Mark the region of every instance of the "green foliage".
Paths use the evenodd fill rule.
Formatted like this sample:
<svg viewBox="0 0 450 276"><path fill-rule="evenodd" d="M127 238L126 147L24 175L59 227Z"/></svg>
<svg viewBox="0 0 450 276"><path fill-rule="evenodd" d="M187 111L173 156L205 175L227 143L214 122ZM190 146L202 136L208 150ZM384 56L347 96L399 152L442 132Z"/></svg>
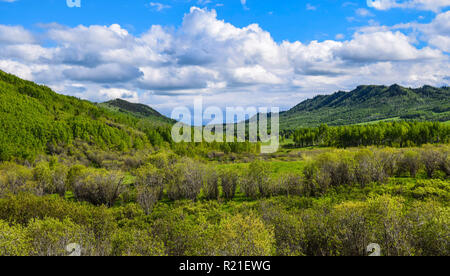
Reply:
<svg viewBox="0 0 450 276"><path fill-rule="evenodd" d="M271 179L270 178L270 167L269 163L260 160L256 160L250 164L245 176L245 179L242 184L242 189L246 196L254 199L260 196L264 197L269 195L269 188Z"/></svg>
<svg viewBox="0 0 450 276"><path fill-rule="evenodd" d="M69 146L77 139L87 141L99 148L108 150L127 151L133 148L141 148L148 143L148 137L136 128L139 118L106 109L89 102L70 97L56 94L47 87L22 80L14 76L0 71L0 119L0 129L0 160L24 159L32 161L40 153L60 153L61 149Z"/></svg>
<svg viewBox="0 0 450 276"><path fill-rule="evenodd" d="M136 175L135 185L137 194L137 201L145 211L148 215L152 210L157 201L161 199L163 195L164 183L164 173L159 169L150 164L137 170Z"/></svg>
<svg viewBox="0 0 450 276"><path fill-rule="evenodd" d="M73 188L76 199L82 201L86 201L96 205L102 205L113 206L116 201L126 188L123 183L124 177L122 172L120 172L92 169L86 169L74 182Z"/></svg>
<svg viewBox="0 0 450 276"><path fill-rule="evenodd" d="M442 153L430 147L427 147L422 150L421 155L422 162L424 165L425 170L429 178L432 178L434 174L439 168L441 160L445 158Z"/></svg>
<svg viewBox="0 0 450 276"><path fill-rule="evenodd" d="M201 190L203 185L203 172L204 168L203 165L188 158L184 158L174 165L171 171L167 175L166 179L167 183L167 191L168 195L171 200L188 199L195 201Z"/></svg>
<svg viewBox="0 0 450 276"><path fill-rule="evenodd" d="M20 225L16 225L10 226L7 222L0 220L0 256L28 256L31 251L31 241L28 236L24 228Z"/></svg>
<svg viewBox="0 0 450 276"><path fill-rule="evenodd" d="M151 231L145 230L141 230L133 228L122 228L115 232L112 238L112 251L111 255L116 256L165 256L165 248L163 243L159 241L152 235Z"/></svg>
<svg viewBox="0 0 450 276"><path fill-rule="evenodd" d="M273 229L265 225L262 220L252 214L245 216L240 214L222 219L215 234L213 254L217 256L269 256L273 254L275 241Z"/></svg>
<svg viewBox="0 0 450 276"><path fill-rule="evenodd" d="M382 255L449 255L450 152L448 145L424 145L449 143L450 125L433 122L418 122L424 119L448 120L448 88L437 89L429 87L410 89L399 87L358 87L354 92L316 97L281 115L281 122L285 137L293 140L297 147L322 146L348 149L283 150L275 154L255 156L261 144L239 143L172 143L170 135L170 121L149 107L118 100L99 105L54 93L49 89L0 72L0 161L7 161L0 164L0 255L69 255L66 246L71 243L81 244L82 255L145 256L149 255L202 256L262 256L273 255L290 256L367 255L366 248L369 243L381 244ZM344 124L389 119L393 121L362 125L340 126ZM310 127L288 131L301 125ZM368 148L348 147L379 146Z"/></svg>
<svg viewBox="0 0 450 276"><path fill-rule="evenodd" d="M213 200L217 200L219 197L219 176L214 166L205 166L203 173L203 183L204 181L203 189L203 193L206 199Z"/></svg>
<svg viewBox="0 0 450 276"><path fill-rule="evenodd" d="M389 87L369 85L371 86L359 86L354 90L348 93L340 91L331 95L321 95L305 101L294 107L280 116L280 128L283 130L290 129L294 129L300 126L307 127L319 126L321 124L325 123L332 126L362 123L384 120L408 119L419 120L448 121L450 117L448 106L450 98L449 87L436 88L428 86L415 89L402 87L397 85L393 85Z"/></svg>
<svg viewBox="0 0 450 276"><path fill-rule="evenodd" d="M222 169L220 173L221 184L222 188L223 195L225 199L230 200L234 198L239 181L239 174L232 169Z"/></svg>
<svg viewBox="0 0 450 276"><path fill-rule="evenodd" d="M400 147L404 147L417 145L418 146L429 143L447 143L450 138L450 128L448 125L436 122L411 122L400 121L396 122L381 122L376 124L356 125L329 127L325 124L315 128L304 128L298 129L293 132L284 132L287 134L292 134L294 143L296 147L300 147L319 146L344 148L375 145L380 146L380 145Z"/></svg>
<svg viewBox="0 0 450 276"><path fill-rule="evenodd" d="M83 227L74 223L69 219L65 219L62 221L52 218L47 218L43 220L31 220L28 224L26 231L27 235L31 241L32 248L31 255L42 256L66 256L71 253L66 250L67 245L74 243L80 246L82 255L93 255L94 236Z"/></svg>
<svg viewBox="0 0 450 276"><path fill-rule="evenodd" d="M0 166L0 196L3 196L9 193L16 194L23 193L21 192L37 193L37 188L35 183L31 182L32 178L32 171L28 168L24 166L19 165L12 163L5 163Z"/></svg>
<svg viewBox="0 0 450 276"><path fill-rule="evenodd" d="M410 177L416 177L417 172L420 168L421 163L420 162L420 156L418 152L414 151L406 151L408 152L404 153L399 162L398 172L398 176L405 172L409 172Z"/></svg>
<svg viewBox="0 0 450 276"><path fill-rule="evenodd" d="M56 163L57 164L53 164L46 162L40 162L34 167L33 172L33 177L37 184L39 190L46 194L58 194L62 196L70 189L67 182L68 174L68 169L65 165Z"/></svg>

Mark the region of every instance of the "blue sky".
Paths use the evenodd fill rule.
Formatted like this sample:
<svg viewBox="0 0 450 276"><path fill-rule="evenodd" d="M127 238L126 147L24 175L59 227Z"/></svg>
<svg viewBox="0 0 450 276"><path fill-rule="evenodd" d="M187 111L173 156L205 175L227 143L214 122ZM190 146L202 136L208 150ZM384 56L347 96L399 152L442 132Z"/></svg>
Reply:
<svg viewBox="0 0 450 276"><path fill-rule="evenodd" d="M81 8L69 8L65 0L0 0L0 69L49 86L58 92L97 101L119 97L152 105L167 115L174 106L191 104L194 96L203 95L206 103L223 107L229 105L257 106L274 105L287 109L301 101L317 94L331 93L337 90L349 90L360 84L399 84L416 87L427 84L441 86L449 84L450 17L449 0L396 0L345 1L231 0L223 1L209 0L135 1L81 0Z"/></svg>
<svg viewBox="0 0 450 276"><path fill-rule="evenodd" d="M262 29L269 31L277 42L287 40L292 41L298 40L303 41L334 39L336 35L341 34L351 36L355 28L367 25L372 20L384 25L393 25L398 23L415 21L426 22L434 17L434 12L430 11L413 9L392 9L385 11L369 8L366 0L354 1L321 0L309 1L271 0L247 0L245 6L238 0L214 1L175 0L170 1L118 0L81 0L81 8L68 8L65 0L18 0L13 3L4 3L0 5L0 24L15 25L21 25L30 28L35 27L36 23L48 23L55 22L74 27L80 24L87 25L109 25L118 23L132 33L137 34L144 32L152 25L160 25L178 27L182 22L183 16L193 6L215 8L220 18L238 27L244 27L253 23L258 23ZM369 13L362 16L361 9L365 9Z"/></svg>

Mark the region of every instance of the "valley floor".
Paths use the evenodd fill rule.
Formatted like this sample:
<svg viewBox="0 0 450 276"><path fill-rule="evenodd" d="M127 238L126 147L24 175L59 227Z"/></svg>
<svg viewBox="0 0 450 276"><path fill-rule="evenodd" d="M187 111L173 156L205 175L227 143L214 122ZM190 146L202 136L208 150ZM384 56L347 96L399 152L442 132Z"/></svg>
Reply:
<svg viewBox="0 0 450 276"><path fill-rule="evenodd" d="M379 243L382 255L450 255L450 216L449 145L436 145L419 148L396 149L390 148L354 148L343 150L328 148L315 148L296 150L286 150L259 158L247 155L233 156L234 161L223 157L207 161L177 156L172 153L163 151L151 153L144 158L145 162L125 168L93 168L49 157L29 166L5 162L0 165L0 255L67 255L66 245L73 243L81 245L81 255L109 255L244 256L367 255L366 248L371 243Z"/></svg>

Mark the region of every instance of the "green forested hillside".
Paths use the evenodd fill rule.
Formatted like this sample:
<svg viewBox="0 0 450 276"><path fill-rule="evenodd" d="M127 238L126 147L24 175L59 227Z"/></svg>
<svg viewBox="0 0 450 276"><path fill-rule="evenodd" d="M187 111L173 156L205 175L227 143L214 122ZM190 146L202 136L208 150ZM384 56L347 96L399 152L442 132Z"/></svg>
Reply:
<svg viewBox="0 0 450 276"><path fill-rule="evenodd" d="M445 121L450 120L450 90L448 87L438 88L427 86L415 89L402 87L398 85L386 86L375 86L360 86L350 92L338 92L331 95L321 95L305 101L299 104L288 111L281 114L280 119L281 129L292 129L300 127L319 126L320 124L337 125L346 125L370 122L382 120L422 120Z"/></svg>
<svg viewBox="0 0 450 276"><path fill-rule="evenodd" d="M248 143L210 144L171 144L170 128L174 121L162 115L146 105L130 103L123 100L116 100L101 104L97 104L53 92L50 88L30 82L0 71L0 161L13 159L30 160L43 153L54 153L55 148L68 148L75 141L81 141L95 148L122 152L134 149L141 149L149 145L163 146L166 142L178 153L193 153L195 147L206 156L211 149L223 152L247 152L255 150ZM315 145L324 143L323 135L312 136L315 130L298 131L300 126L313 126L322 124L335 125L347 125L387 119L396 120L408 119L421 120L448 121L450 117L449 88L435 88L427 86L417 89L410 89L394 85L390 87L380 86L360 86L352 92L339 92L329 96L318 96L302 103L280 116L281 130L288 136L292 135L294 128L298 132L296 136L299 144ZM398 144L419 145L425 143L441 142L446 139L447 128L430 125L433 133L441 133L438 139L431 135L423 141L416 137L426 137L419 132L414 137L408 134L397 136L412 142ZM380 139L376 140L371 133L369 138L360 139L351 145L393 144ZM362 135L347 135L344 128L342 138L351 141L345 137L358 137ZM420 126L412 128L416 131Z"/></svg>
<svg viewBox="0 0 450 276"><path fill-rule="evenodd" d="M150 124L146 124L138 117L118 112L98 106L90 102L55 93L50 88L26 81L9 74L0 71L0 160L9 160L14 158L23 159L33 159L37 154L47 152L56 146L70 145L74 140L82 140L93 146L104 149L124 151L134 148L141 148L146 144L152 141L156 135L155 131Z"/></svg>
<svg viewBox="0 0 450 276"><path fill-rule="evenodd" d="M171 124L176 122L164 116L157 111L150 107L146 105L137 103L133 103L120 99L116 99L103 103L101 103L100 106L110 109L118 111L122 113L132 114L133 115L139 117L151 119L153 122L157 123L166 124L168 123Z"/></svg>

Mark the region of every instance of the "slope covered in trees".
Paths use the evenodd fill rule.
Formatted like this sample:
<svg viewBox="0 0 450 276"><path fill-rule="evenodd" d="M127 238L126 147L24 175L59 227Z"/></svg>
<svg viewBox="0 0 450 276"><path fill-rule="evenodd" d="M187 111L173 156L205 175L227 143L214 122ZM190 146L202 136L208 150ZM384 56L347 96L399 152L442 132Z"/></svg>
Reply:
<svg viewBox="0 0 450 276"><path fill-rule="evenodd" d="M137 103L133 103L120 99L116 99L107 102L101 103L100 106L114 110L122 113L131 114L135 116L150 119L156 123L167 124L171 124L176 122L164 116L157 111L150 107L146 105Z"/></svg>
<svg viewBox="0 0 450 276"><path fill-rule="evenodd" d="M0 160L23 159L31 160L39 154L48 152L55 148L72 144L74 140L84 141L95 147L111 150L124 151L134 148L139 149L157 139L163 140L159 132L153 125L137 117L101 107L90 102L71 97L58 94L54 92L48 87L39 85L0 71Z"/></svg>
<svg viewBox="0 0 450 276"><path fill-rule="evenodd" d="M398 85L386 86L359 86L354 90L350 92L338 92L331 95L320 95L299 104L288 111L281 114L280 119L281 129L292 129L300 127L305 127L318 126L321 124L327 124L331 126L355 124L384 120L422 120L445 121L450 120L450 90L448 87L436 88L429 86L415 89L402 87Z"/></svg>

